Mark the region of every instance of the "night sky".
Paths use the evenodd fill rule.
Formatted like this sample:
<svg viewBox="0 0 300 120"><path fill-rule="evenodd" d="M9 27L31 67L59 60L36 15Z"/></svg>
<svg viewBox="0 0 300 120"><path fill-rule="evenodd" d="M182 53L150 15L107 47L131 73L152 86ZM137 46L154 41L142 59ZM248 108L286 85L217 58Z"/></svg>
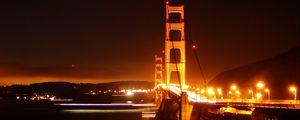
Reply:
<svg viewBox="0 0 300 120"><path fill-rule="evenodd" d="M8 0L0 2L0 85L13 84L26 84L34 82L56 81L85 82L97 83L124 80L143 80L152 81L154 77L154 54L160 54L164 47L165 9L163 0L48 0ZM186 20L193 40L197 41L200 61L206 76L211 79L220 72L253 62L265 59L279 54L300 45L300 18L299 1L295 0L186 0ZM187 83L198 83L202 79L194 57L190 48L191 44L187 38Z"/></svg>

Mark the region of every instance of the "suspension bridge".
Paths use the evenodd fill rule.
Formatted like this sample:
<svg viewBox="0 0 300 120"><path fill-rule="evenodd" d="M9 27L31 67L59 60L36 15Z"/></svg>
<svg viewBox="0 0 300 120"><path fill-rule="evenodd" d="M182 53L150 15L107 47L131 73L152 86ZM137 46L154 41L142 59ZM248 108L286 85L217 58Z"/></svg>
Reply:
<svg viewBox="0 0 300 120"><path fill-rule="evenodd" d="M172 1L166 1L165 6L166 6L165 35L165 47L163 51L164 55L163 56L155 55L155 79L156 103L160 106L155 118L157 120L179 120L226 119L271 119L269 120L287 119L295 117L300 111L300 101L296 100L282 100L262 99L254 97L252 91L252 97L249 99L242 99L239 97L232 99L224 99L222 89L215 91L207 88L207 80L206 80L200 65L196 50L194 50L200 71L204 80L203 89L193 88L186 84L185 72L186 68L186 46L185 27L184 2ZM194 43L196 43L190 38L189 38L193 44L192 46L193 50L197 47ZM238 96L240 91L235 91ZM269 94L269 90L265 91ZM294 90L295 94L296 97L296 90ZM230 94L232 94L230 90Z"/></svg>

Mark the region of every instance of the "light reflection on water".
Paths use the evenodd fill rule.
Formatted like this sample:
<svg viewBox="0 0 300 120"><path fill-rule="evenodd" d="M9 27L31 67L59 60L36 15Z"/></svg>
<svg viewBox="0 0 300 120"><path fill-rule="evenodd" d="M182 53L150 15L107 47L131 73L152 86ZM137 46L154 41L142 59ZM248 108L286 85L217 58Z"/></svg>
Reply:
<svg viewBox="0 0 300 120"><path fill-rule="evenodd" d="M75 106L80 107L84 106L89 107L95 107L93 106L100 107L115 107L113 106L120 107L154 107L157 105L153 104L131 104L119 103L105 104L89 103L62 103L60 104L59 102L58 104L54 104L54 105L65 106L72 106L77 107Z"/></svg>
<svg viewBox="0 0 300 120"><path fill-rule="evenodd" d="M71 113L137 113L142 112L141 110L137 110L127 109L123 110L125 109L117 110L103 110L99 109L101 110L97 109L71 109L67 110L62 110L62 112Z"/></svg>
<svg viewBox="0 0 300 120"><path fill-rule="evenodd" d="M146 118L150 119L155 117L156 112L154 112L158 109L154 108L141 108L139 109L113 109L115 110L107 109L74 109L62 110L61 112L65 113L74 114L92 114L90 113L95 114L95 113L104 114L115 114L117 115L119 113L124 113L122 114L130 113L128 114L133 113L141 114L143 119L147 119Z"/></svg>
<svg viewBox="0 0 300 120"><path fill-rule="evenodd" d="M0 100L0 112L1 120L15 120L19 119L32 120L42 120L40 119L47 120L153 120L155 116L155 112L157 111L157 106L148 100L134 98L133 96L127 96L123 97L114 97L112 101L107 102L91 100L91 101L87 100L83 100L71 101L67 99L63 99L56 101L18 101ZM126 100L126 97L131 98Z"/></svg>
<svg viewBox="0 0 300 120"><path fill-rule="evenodd" d="M143 120L150 120L154 119L157 109L157 107L153 104L133 104L119 103L109 104L105 104L77 103L71 103L67 104L56 104L54 105L68 107L73 107L61 110L62 113L68 116L80 116L84 115L84 116L88 115L92 116L96 116L96 118L101 118L107 116L112 116L115 117L110 119L126 120L130 118L124 117L125 116L134 116L138 120L142 119ZM117 108L119 107L127 107L125 108ZM96 108L90 108L92 107L98 107ZM80 107L84 107L85 108L80 108Z"/></svg>

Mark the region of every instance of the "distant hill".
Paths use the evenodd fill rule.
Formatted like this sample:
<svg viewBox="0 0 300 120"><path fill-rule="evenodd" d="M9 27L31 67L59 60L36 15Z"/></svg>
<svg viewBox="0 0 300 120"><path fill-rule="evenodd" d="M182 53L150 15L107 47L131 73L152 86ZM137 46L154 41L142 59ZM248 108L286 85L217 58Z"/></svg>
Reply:
<svg viewBox="0 0 300 120"><path fill-rule="evenodd" d="M14 85L5 87L5 90L9 91L13 93L23 94L38 93L54 93L58 94L62 96L66 96L74 94L80 94L84 92L87 92L91 90L105 90L112 89L116 90L125 89L133 89L131 88L138 89L150 89L154 87L154 83L153 82L143 81L119 81L121 82L101 83L97 84L83 83L79 83L59 82L52 82L36 83L28 85Z"/></svg>
<svg viewBox="0 0 300 120"><path fill-rule="evenodd" d="M84 89L88 90L95 89L130 89L134 88L139 89L145 88L146 89L155 87L153 82L143 81L119 81L117 82L101 83L97 84L85 83L78 83L60 82L52 82L38 83L32 84L27 87L29 87L37 89L46 89L50 90L54 88L61 89Z"/></svg>
<svg viewBox="0 0 300 120"><path fill-rule="evenodd" d="M142 94L136 93L134 97L113 97L113 94L117 94L113 90L132 89L151 89L155 86L153 82L143 81L119 81L121 82L101 83L98 84L82 83L56 82L52 82L36 83L28 85L16 85L6 86L0 87L0 100L5 100L14 101L18 95L25 96L21 99L28 97L32 98L33 95L53 95L58 98L67 99L73 99L73 102L94 103L110 103L114 101L121 102L119 101L126 100L124 101L130 100L138 102L142 102L139 100L143 100L144 102L148 102L153 100L153 94ZM97 94L88 94L93 91ZM104 91L101 94L100 91Z"/></svg>
<svg viewBox="0 0 300 120"><path fill-rule="evenodd" d="M271 92L271 98L280 99L289 99L293 98L292 94L288 90L289 85L296 85L300 90L300 46L299 46L279 55L272 58L257 62L243 66L230 70L220 73L208 84L213 85L227 87L231 85L232 83L236 83L244 92L244 96L247 96L248 89L252 89L255 90L255 85L257 81L264 81Z"/></svg>

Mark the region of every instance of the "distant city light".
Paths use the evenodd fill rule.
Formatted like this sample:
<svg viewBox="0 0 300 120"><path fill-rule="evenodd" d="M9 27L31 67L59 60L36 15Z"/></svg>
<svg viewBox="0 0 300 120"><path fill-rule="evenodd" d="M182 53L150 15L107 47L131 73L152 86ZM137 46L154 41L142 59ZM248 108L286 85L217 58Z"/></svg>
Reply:
<svg viewBox="0 0 300 120"><path fill-rule="evenodd" d="M130 90L128 90L126 94L128 96L133 96L135 94Z"/></svg>

